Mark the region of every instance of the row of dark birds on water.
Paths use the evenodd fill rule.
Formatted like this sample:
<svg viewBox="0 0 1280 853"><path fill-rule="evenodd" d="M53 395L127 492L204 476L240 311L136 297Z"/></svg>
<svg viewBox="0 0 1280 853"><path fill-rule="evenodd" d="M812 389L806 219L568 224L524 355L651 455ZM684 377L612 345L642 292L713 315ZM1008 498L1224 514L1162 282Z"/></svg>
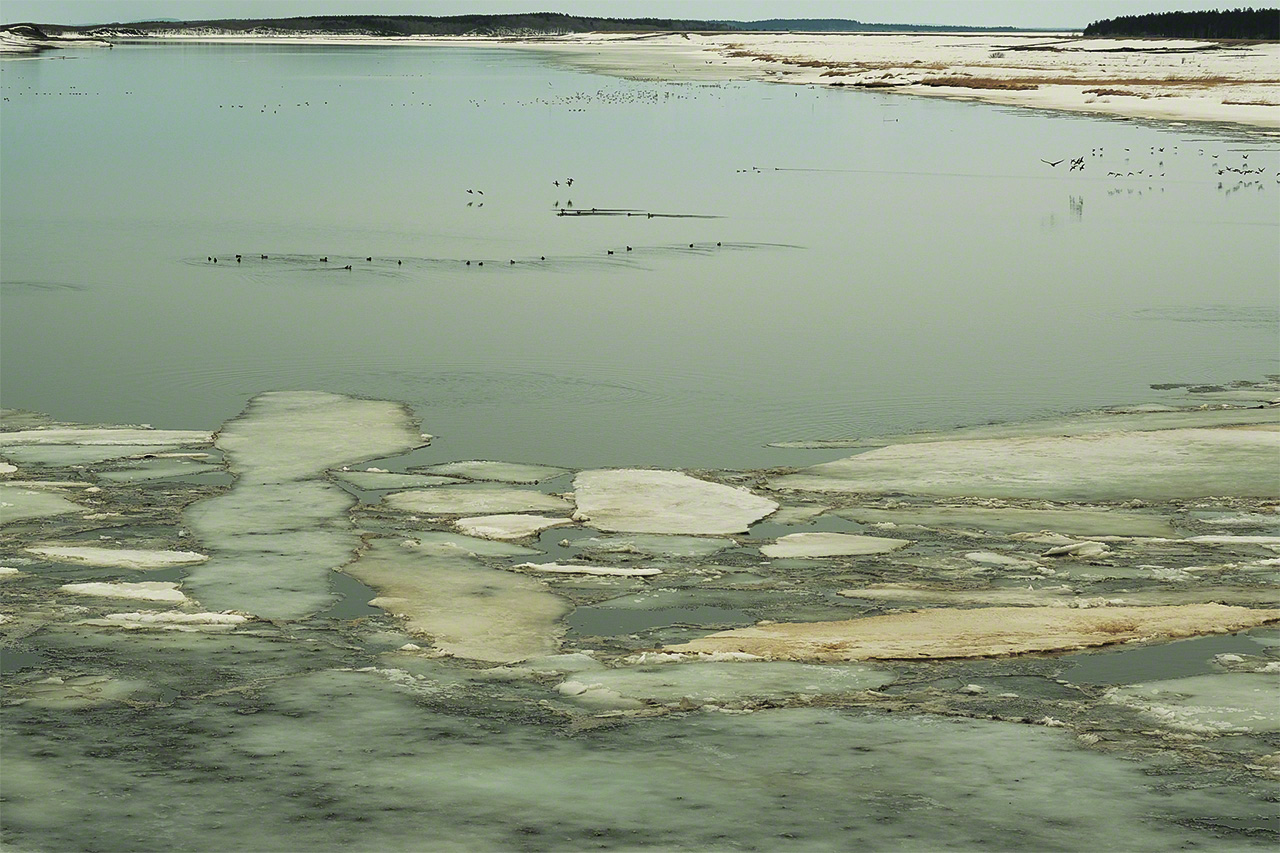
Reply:
<svg viewBox="0 0 1280 853"><path fill-rule="evenodd" d="M216 256L207 256L207 262L217 264L220 259ZM235 263L242 263L244 255L238 254L234 256ZM329 263L328 256L318 257L318 263ZM615 256L615 249L606 249L606 256ZM353 270L352 263L338 268L344 270ZM626 244L624 252L634 252L634 247ZM473 261L468 259L462 262L464 266L473 266ZM697 243L688 243L688 249L695 249L699 247ZM260 260L269 260L268 254L260 254ZM541 255L538 260L543 263L547 260L546 255ZM508 265L517 265L516 259L509 259ZM476 266L484 266L484 260L474 262ZM715 241L715 247L723 247L722 241ZM373 256L366 256L366 262L373 262ZM404 261L397 259L396 266L402 266ZM710 248L709 242L704 248Z"/></svg>

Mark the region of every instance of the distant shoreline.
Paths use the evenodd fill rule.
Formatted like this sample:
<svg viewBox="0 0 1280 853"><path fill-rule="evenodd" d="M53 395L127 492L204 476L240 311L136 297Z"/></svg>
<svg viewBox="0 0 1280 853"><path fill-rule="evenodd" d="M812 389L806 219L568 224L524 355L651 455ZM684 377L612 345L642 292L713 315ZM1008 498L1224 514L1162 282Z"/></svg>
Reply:
<svg viewBox="0 0 1280 853"><path fill-rule="evenodd" d="M1280 43L1174 39L1081 37L1073 34L1019 33L803 33L781 32L578 33L567 35L475 36L377 36L322 33L217 33L196 31L153 32L143 37L117 36L96 44L257 43L393 46L482 46L537 50L555 55L571 67L623 77L657 80L753 80L798 85L862 89L1108 116L1169 121L1228 123L1263 129L1280 128ZM84 39L49 39L36 48L89 46ZM0 52L14 54L12 39L6 39Z"/></svg>

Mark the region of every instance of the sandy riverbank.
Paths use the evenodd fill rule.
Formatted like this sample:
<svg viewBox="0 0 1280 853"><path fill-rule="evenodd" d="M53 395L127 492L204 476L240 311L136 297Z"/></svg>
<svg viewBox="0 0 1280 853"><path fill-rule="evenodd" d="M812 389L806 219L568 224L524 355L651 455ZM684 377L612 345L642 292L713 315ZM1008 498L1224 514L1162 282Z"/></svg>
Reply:
<svg viewBox="0 0 1280 853"><path fill-rule="evenodd" d="M868 88L924 96L969 99L1001 104L1153 119L1228 122L1280 129L1280 44L1138 39L1086 39L1068 36L1021 35L783 34L666 35L647 38L596 35L507 43L553 51L575 66L611 73L658 78L691 76L714 79L751 79L794 84Z"/></svg>
<svg viewBox="0 0 1280 853"><path fill-rule="evenodd" d="M393 38L323 34L221 34L216 32L182 30L155 33L143 39L123 37L109 41L327 44L377 46L478 46L540 50L585 70L641 79L754 80L814 86L865 88L904 94L974 100L1007 105L1159 120L1233 123L1280 129L1280 43L1199 40L1083 38L1067 34L720 33L613 34L599 33L528 37L421 37ZM15 36L0 42L0 53L11 54L60 46L82 46L86 40L32 42Z"/></svg>
<svg viewBox="0 0 1280 853"><path fill-rule="evenodd" d="M1280 129L1280 43L1152 39L1086 39L1066 34L916 34L847 33L583 34L523 38L471 37L388 38L321 35L221 35L210 33L176 32L149 36L146 41L264 42L360 45L461 45L540 50L583 70L641 79L756 80L801 85L860 88L906 94L974 100L998 104L1158 120L1232 123Z"/></svg>

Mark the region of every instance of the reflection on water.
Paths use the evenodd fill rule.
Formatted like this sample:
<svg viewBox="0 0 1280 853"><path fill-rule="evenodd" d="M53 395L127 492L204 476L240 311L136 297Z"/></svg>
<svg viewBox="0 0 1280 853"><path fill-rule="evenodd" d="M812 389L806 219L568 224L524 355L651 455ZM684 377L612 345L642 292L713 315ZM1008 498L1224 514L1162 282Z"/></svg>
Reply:
<svg viewBox="0 0 1280 853"><path fill-rule="evenodd" d="M1245 131L1158 126L870 93L738 83L630 82L563 69L538 54L476 49L170 45L0 62L3 264L4 403L83 421L148 421L164 427L209 427L225 421L262 389L315 388L411 402L444 455L564 464L759 467L820 461L821 453L765 449L767 441L855 436L1017 418L1148 398L1150 383L1223 381L1275 372L1276 146ZM1211 305L1259 322L1178 319Z"/></svg>

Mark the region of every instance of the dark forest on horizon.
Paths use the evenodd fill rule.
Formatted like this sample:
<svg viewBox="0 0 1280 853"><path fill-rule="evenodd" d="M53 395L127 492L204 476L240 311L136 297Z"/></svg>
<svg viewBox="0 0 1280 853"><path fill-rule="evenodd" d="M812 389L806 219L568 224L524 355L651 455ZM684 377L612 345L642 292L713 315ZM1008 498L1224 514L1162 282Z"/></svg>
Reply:
<svg viewBox="0 0 1280 853"><path fill-rule="evenodd" d="M1266 40L1271 41L1280 40L1280 8L1240 8L1232 10L1151 13L1100 20L1090 24L1082 33L1086 36L1165 37L1222 39Z"/></svg>
<svg viewBox="0 0 1280 853"><path fill-rule="evenodd" d="M401 15L337 15L252 19L163 20L71 26L46 22L39 25L48 35L73 34L144 37L150 33L189 29L245 34L304 33L398 37L421 35L528 36L591 32L636 33L679 32L1015 32L1036 32L1029 28L867 23L851 19L770 19L757 21L592 17L542 12L522 14L437 16ZM1280 8L1242 9L1185 12L1163 12L1117 17L1093 22L1082 30L1084 36L1100 36L1280 40ZM18 25L10 24L1 28L10 29Z"/></svg>

